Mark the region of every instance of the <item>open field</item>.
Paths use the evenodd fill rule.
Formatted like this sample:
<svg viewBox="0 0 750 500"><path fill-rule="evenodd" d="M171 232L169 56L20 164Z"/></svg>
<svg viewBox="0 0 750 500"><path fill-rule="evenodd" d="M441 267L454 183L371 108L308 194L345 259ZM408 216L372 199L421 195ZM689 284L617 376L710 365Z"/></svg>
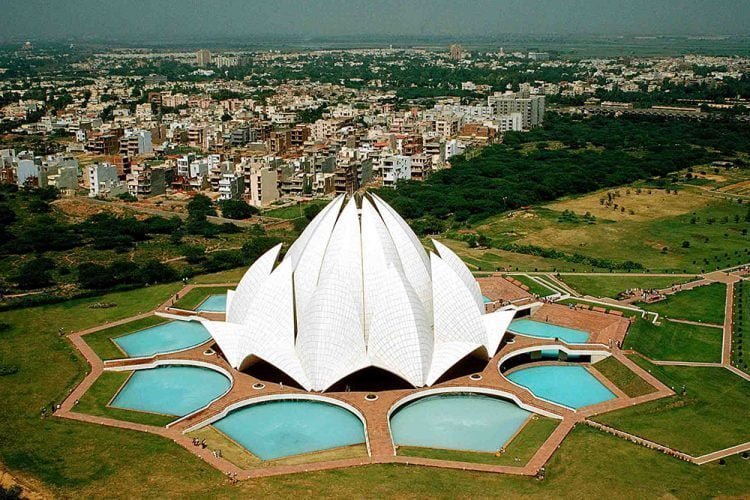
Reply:
<svg viewBox="0 0 750 500"><path fill-rule="evenodd" d="M571 275L561 275L560 279L582 295L588 295L596 297L600 297L617 298L620 293L628 289L638 288L645 289L660 289L669 287L675 284L681 284L692 280L693 278L656 276L649 277L639 276L601 276Z"/></svg>
<svg viewBox="0 0 750 500"><path fill-rule="evenodd" d="M630 327L623 347L627 349L633 349L654 360L704 362L713 362L717 363L721 361L722 335L722 330L717 328L678 323L662 320L661 325L657 326L646 320L639 319Z"/></svg>
<svg viewBox="0 0 750 500"><path fill-rule="evenodd" d="M726 296L726 286L722 283L713 283L707 285L669 295L665 300L650 304L638 304L645 309L656 312L665 317L717 324L723 324Z"/></svg>
<svg viewBox="0 0 750 500"><path fill-rule="evenodd" d="M167 319L153 315L92 333L83 337L84 341L92 348L99 358L103 360L116 359L127 357L114 343L112 339L120 336L160 324L168 321Z"/></svg>
<svg viewBox="0 0 750 500"><path fill-rule="evenodd" d="M750 429L746 417L750 401L750 383L722 367L683 367L654 365L636 355L633 360L676 391L677 395L594 417L596 421L696 456L750 441ZM683 386L687 393L681 395Z"/></svg>
<svg viewBox="0 0 750 500"><path fill-rule="evenodd" d="M128 378L132 372L104 372L86 393L80 401L75 411L92 415L100 416L133 422L147 425L164 426L177 417L115 408L107 406L120 388Z"/></svg>
<svg viewBox="0 0 750 500"><path fill-rule="evenodd" d="M596 259L605 259L615 264L631 261L641 264L645 272L700 272L727 267L750 260L750 238L747 233L747 205L729 199L708 194L694 186L686 187L675 194L666 194L665 190L643 187L639 195L636 186L603 191L542 206L491 217L471 228L490 239L492 249L469 249L464 243L458 244L460 254L468 262L490 270L590 271L598 269L589 264L574 261L576 255ZM551 258L500 250L508 245L530 246L566 253L567 258ZM613 198L612 206L619 205L617 210L601 205L599 200L614 192L620 192L622 196ZM459 233L447 232L448 238L459 239ZM586 213L596 216L595 220L583 218ZM492 254L497 255L496 263L486 257ZM564 216L563 211L573 211L575 216Z"/></svg>
<svg viewBox="0 0 750 500"><path fill-rule="evenodd" d="M495 465L506 465L523 466L531 459L534 454L559 424L557 420L537 416L528 421L517 435L507 445L504 453L499 456L489 453L483 453L466 451L403 446L398 447L397 454L405 456L409 456L490 464Z"/></svg>
<svg viewBox="0 0 750 500"><path fill-rule="evenodd" d="M607 378L619 388L627 395L631 397L636 397L654 392L656 389L633 372L614 357L610 356L594 364L594 368Z"/></svg>
<svg viewBox="0 0 750 500"><path fill-rule="evenodd" d="M0 359L18 366L19 372L0 378L0 425L4 431L0 446L0 460L12 473L41 480L57 497L165 497L308 496L313 494L331 497L385 496L446 498L486 495L488 491L501 491L511 495L544 498L552 496L578 498L584 495L624 498L651 496L741 496L750 489L750 463L737 457L728 458L726 466L711 464L699 468L585 427L577 427L549 462L545 481L519 477L392 465L374 466L254 480L230 487L222 474L168 440L153 435L54 418L39 419L39 407L61 399L82 376L87 367L69 343L56 332L60 326L71 332L149 310L168 298L179 285L165 285L59 304L0 313L0 322L12 324L11 330L0 332ZM708 441L723 441L727 435L741 438L746 425L738 430L735 420L743 413L735 408L747 407L739 389L720 379L721 403L704 418L697 419L700 430L706 430L706 420L721 412L730 416L729 426L714 419L719 434L703 433ZM113 309L88 309L90 304L105 301L118 303ZM680 418L667 418L681 408L660 410L667 422L681 422ZM684 434L686 424L672 430Z"/></svg>

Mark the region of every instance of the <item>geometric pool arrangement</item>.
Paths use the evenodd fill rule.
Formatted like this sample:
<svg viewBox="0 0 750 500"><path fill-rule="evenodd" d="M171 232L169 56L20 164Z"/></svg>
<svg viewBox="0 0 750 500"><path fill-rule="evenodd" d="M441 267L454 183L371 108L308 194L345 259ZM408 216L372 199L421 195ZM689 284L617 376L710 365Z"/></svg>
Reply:
<svg viewBox="0 0 750 500"><path fill-rule="evenodd" d="M337 199L323 209L281 259L279 244L256 260L231 294L206 294L193 311L171 307L178 297L201 295L200 286L189 285L155 311L165 323L107 338L108 331L127 331L126 321L68 335L93 368L61 405L58 416L149 432L166 437L237 479L378 463L405 463L489 472L537 475L575 424L598 425L591 416L675 394L618 349L631 322L620 313L539 301L519 288L507 296L522 296L509 304L498 291L508 286L499 275L477 281L453 250L435 240L430 254L397 213L376 195ZM125 377L102 374L120 371Z"/></svg>
<svg viewBox="0 0 750 500"><path fill-rule="evenodd" d="M294 456L306 466L333 467L340 463L339 450L348 450L365 463L375 456L389 455L393 461L421 462L417 456L400 456L408 450L427 450L499 456L524 437L524 427L539 416L563 423L580 412L594 413L601 405L627 403L591 367L591 362L610 355L605 345L591 343L591 334L581 329L562 326L538 315L513 320L508 328L509 334L494 358L477 374L465 372L429 388L349 392L348 387L325 393L323 398L259 375L234 371L215 352L216 346L202 324L185 314L165 319L164 323L115 337L111 340L129 358L104 362L105 369L133 370L107 405L112 408L175 417L163 432L174 436L214 436L211 446L227 449L233 447L264 466L242 470L250 476L274 474L273 463ZM226 294L214 294L196 306L196 313L219 313L226 309ZM500 473L510 469L531 470L531 463L492 466ZM375 431L377 427L386 430L385 445ZM322 452L332 453L330 461L316 458ZM472 462L447 462L471 469ZM209 428L213 434L199 434ZM217 457L226 465L233 464Z"/></svg>

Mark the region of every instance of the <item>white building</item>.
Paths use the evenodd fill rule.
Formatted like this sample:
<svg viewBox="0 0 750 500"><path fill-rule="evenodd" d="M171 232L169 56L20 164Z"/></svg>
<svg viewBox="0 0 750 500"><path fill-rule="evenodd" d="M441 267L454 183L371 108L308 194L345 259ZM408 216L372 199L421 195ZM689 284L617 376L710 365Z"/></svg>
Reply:
<svg viewBox="0 0 750 500"><path fill-rule="evenodd" d="M382 158L380 164L381 175L383 180L383 186L394 187L397 181L411 179L411 172L412 160L410 156L396 155L391 155Z"/></svg>
<svg viewBox="0 0 750 500"><path fill-rule="evenodd" d="M369 367L385 370L418 387L432 385L453 366L470 354L487 360L495 354L515 312L514 308L486 314L480 289L467 267L451 250L434 241L435 252L428 254L415 234L392 208L375 196L362 198L360 207L354 198L345 204L345 196L339 196L322 210L287 252L283 260L275 266L282 245L276 246L257 260L242 278L235 291L228 291L226 321L200 320L211 334L232 367L241 370L262 359L285 373L307 390L324 391L351 374Z"/></svg>
<svg viewBox="0 0 750 500"><path fill-rule="evenodd" d="M127 187L124 182L119 180L117 166L105 163L98 163L90 165L86 168L89 188L89 197L108 197L123 193L127 191Z"/></svg>
<svg viewBox="0 0 750 500"><path fill-rule="evenodd" d="M233 173L224 173L218 183L219 200L223 200L240 199L244 191L244 177Z"/></svg>

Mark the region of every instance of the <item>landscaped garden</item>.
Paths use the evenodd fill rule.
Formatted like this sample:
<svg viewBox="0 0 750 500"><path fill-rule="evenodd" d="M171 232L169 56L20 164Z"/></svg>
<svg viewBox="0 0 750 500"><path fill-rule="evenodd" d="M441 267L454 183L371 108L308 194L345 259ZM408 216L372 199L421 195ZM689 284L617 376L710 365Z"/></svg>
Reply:
<svg viewBox="0 0 750 500"><path fill-rule="evenodd" d="M727 448L750 440L750 428L747 424L747 409L750 404L750 383L722 367L707 367L658 366L634 355L633 360L675 391L676 395L594 417L596 421L696 456Z"/></svg>
<svg viewBox="0 0 750 500"><path fill-rule="evenodd" d="M721 359L722 339L723 333L721 329L707 326L702 326L673 322L663 318L658 326L644 319L638 319L631 325L623 347L627 349L633 349L654 360L704 362L719 363Z"/></svg>
<svg viewBox="0 0 750 500"><path fill-rule="evenodd" d="M694 321L721 325L724 321L726 294L726 286L722 283L713 283L707 285L669 295L665 300L650 304L639 304L645 309L658 313L663 316L670 318Z"/></svg>

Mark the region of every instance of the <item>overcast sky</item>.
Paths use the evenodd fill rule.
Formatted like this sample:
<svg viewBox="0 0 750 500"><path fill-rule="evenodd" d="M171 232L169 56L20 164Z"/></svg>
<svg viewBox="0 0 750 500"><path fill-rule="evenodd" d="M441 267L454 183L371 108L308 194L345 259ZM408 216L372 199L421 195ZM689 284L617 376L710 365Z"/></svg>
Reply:
<svg viewBox="0 0 750 500"><path fill-rule="evenodd" d="M341 35L490 36L498 34L542 34L546 33L619 34L750 34L750 0L307 0L0 0L0 38L57 39L90 37L138 40L147 37L162 39L192 39L204 37L238 37L252 35L336 36Z"/></svg>

